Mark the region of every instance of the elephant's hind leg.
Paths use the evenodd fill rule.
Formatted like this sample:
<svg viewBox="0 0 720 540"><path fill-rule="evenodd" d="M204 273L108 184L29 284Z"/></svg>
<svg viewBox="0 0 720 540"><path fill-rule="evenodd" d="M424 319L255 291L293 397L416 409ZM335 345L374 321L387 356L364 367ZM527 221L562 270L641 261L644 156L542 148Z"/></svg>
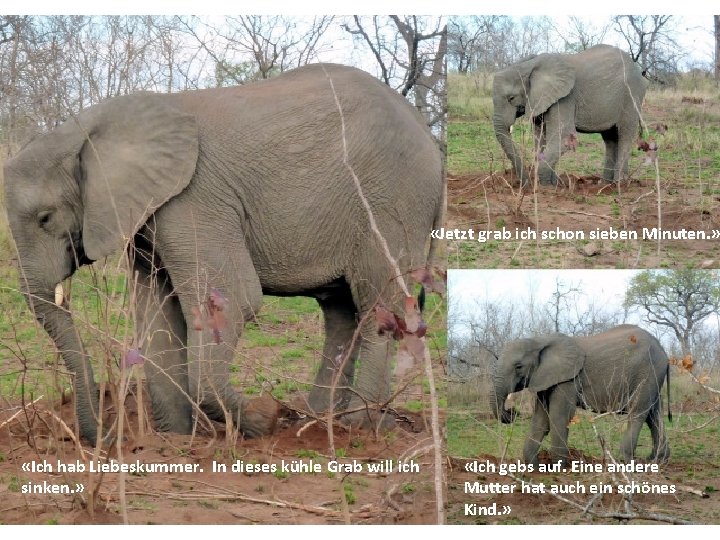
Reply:
<svg viewBox="0 0 720 540"><path fill-rule="evenodd" d="M645 421L645 418L634 415L631 407L628 417L627 428L623 436L621 447L621 453L623 461L628 462L634 458L636 448L640 432Z"/></svg>
<svg viewBox="0 0 720 540"><path fill-rule="evenodd" d="M323 313L325 334L325 340L320 367L316 375L315 382L308 399L310 408L318 414L332 409L343 410L347 407L350 398L349 387L352 383L355 365L359 348L359 338L353 349L349 350L357 325L357 313L349 288L345 287L334 293L325 293L316 297ZM342 373L337 372L342 366Z"/></svg>
<svg viewBox="0 0 720 540"><path fill-rule="evenodd" d="M609 182L616 180L616 166L618 155L618 132L616 127L611 128L611 129L601 133L605 146L605 154L603 170L603 179Z"/></svg>
<svg viewBox="0 0 720 540"><path fill-rule="evenodd" d="M623 125L618 128L617 159L615 170L614 179L617 183L628 176L629 166L629 161L632 149L635 144L637 133L637 123L630 125Z"/></svg>
<svg viewBox="0 0 720 540"><path fill-rule="evenodd" d="M651 431L651 434L653 446L652 451L648 459L655 462L664 463L668 461L670 456L670 450L665 433L665 429L662 416L661 403L658 397L657 403L651 408L647 417L646 422Z"/></svg>

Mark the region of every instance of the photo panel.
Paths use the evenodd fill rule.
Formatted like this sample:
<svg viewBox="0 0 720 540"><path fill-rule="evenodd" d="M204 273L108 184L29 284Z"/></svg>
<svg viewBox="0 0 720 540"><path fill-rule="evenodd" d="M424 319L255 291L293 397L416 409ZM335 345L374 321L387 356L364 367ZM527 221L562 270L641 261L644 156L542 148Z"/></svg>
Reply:
<svg viewBox="0 0 720 540"><path fill-rule="evenodd" d="M442 16L241 15L0 16L0 353L0 524L435 524L444 522L444 378L446 306L442 296L446 257L442 240L430 238L445 214L446 18Z"/></svg>
<svg viewBox="0 0 720 540"><path fill-rule="evenodd" d="M448 218L441 236L448 241L448 259L450 268L640 268L696 266L717 267L720 221L718 192L720 176L720 105L717 95L717 69L714 58L718 23L709 15L524 16L473 15L450 17L448 40Z"/></svg>
<svg viewBox="0 0 720 540"><path fill-rule="evenodd" d="M715 498L720 482L718 471L718 423L720 419L720 327L717 315L720 282L717 271L703 269L603 270L450 270L448 277L448 403L447 443L450 466L448 524L611 524L616 523L719 524Z"/></svg>

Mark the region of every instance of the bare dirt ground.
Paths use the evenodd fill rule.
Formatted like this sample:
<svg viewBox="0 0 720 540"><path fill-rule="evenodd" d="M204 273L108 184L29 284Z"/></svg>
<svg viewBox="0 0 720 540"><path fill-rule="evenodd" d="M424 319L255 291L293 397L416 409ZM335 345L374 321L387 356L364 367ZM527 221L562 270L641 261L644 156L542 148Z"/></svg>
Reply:
<svg viewBox="0 0 720 540"><path fill-rule="evenodd" d="M657 485L675 485L675 494L633 494L630 505L617 493L603 495L595 499L590 493L566 493L559 495L522 493L518 483L512 478L498 474L480 474L466 471L466 464L473 461L482 462L489 461L497 465L501 462L497 454L479 452L472 458L450 455L448 469L448 524L632 524L683 523L720 524L720 465L717 460L719 396L706 393L699 389L686 393L672 403L674 423L668 424L669 436L673 445L669 463L659 465L660 473L645 473L611 474L605 471L608 461L571 447L570 452L571 460L603 465L605 473L533 473L515 475L526 482L574 486L578 482L586 486L603 483L615 485L632 481ZM465 493L465 482L495 483L518 486L513 494L483 494ZM465 515L466 503L488 506L494 503L500 508L508 505L512 511L504 515ZM474 409L472 415L482 421L495 421L491 413ZM552 464L551 457L545 449L540 452L540 463ZM630 519L621 518L632 511L637 516ZM512 459L505 459L504 463L513 463ZM533 414L524 408L524 415Z"/></svg>
<svg viewBox="0 0 720 540"><path fill-rule="evenodd" d="M559 495L522 493L518 486L513 494L464 494L464 482L497 483L508 485L516 483L513 479L497 474L477 474L465 471L466 459L452 458L450 464L448 491L449 504L448 523L461 524L627 524L680 523L715 524L720 520L720 465L709 463L697 470L681 463L671 463L660 468L660 473L630 475L630 480L620 479L622 484L633 480L640 484L647 482L657 485L675 485L675 494L632 494L630 506L622 495L615 493L598 496L587 494L565 494ZM565 485L613 483L609 473L588 474L554 474L531 473L520 475L525 482ZM475 503L484 507L496 502L498 509L508 505L512 510L504 515L465 515L465 503ZM602 462L571 449L571 459L592 463ZM476 461L499 463L494 455L477 456ZM548 453L541 453L541 462L551 463Z"/></svg>
<svg viewBox="0 0 720 540"><path fill-rule="evenodd" d="M447 241L449 268L502 268L525 267L556 268L612 268L696 266L716 266L720 260L720 244L717 240L625 240L621 239L589 240L589 232L596 230L634 231L661 226L668 230L682 229L708 231L720 228L720 196L700 189L677 189L671 186L660 186L660 215L658 219L658 196L653 182L644 180L618 185L608 183L596 176L562 175L559 186L539 186L534 194L531 189L520 190L513 175L508 171L502 174L479 173L448 176L448 229L500 230L531 229L538 231L582 231L586 233L585 240L520 240L479 242L468 240Z"/></svg>
<svg viewBox="0 0 720 540"><path fill-rule="evenodd" d="M124 507L128 522L136 524L231 524L434 523L435 515L431 438L428 419L419 414L401 410L394 431L379 435L366 431L352 431L336 424L333 431L334 447L341 458L331 458L326 427L320 423L307 424L289 414L281 419L276 434L258 439L231 441L222 424L214 424L215 433L200 429L194 437L151 432L140 433L135 400L131 395L126 402L130 431L121 448L124 462L197 464L203 472L187 473L130 473L125 475L92 473L24 472L23 463L88 462L95 459L92 448L85 446L79 449L59 419L74 431L73 403L55 404L53 415L40 402L37 412L33 406L13 417L20 408L3 406L0 415L0 524L103 524L122 523ZM233 463L281 465L283 460L319 464L322 473L230 473ZM368 473L366 464L398 458L419 464L420 473ZM23 485L43 483L85 486L81 494L23 494ZM328 462L334 459L346 464L357 460L364 472L328 472ZM228 472L213 472L213 462L226 464ZM117 458L117 447L113 446L101 459Z"/></svg>

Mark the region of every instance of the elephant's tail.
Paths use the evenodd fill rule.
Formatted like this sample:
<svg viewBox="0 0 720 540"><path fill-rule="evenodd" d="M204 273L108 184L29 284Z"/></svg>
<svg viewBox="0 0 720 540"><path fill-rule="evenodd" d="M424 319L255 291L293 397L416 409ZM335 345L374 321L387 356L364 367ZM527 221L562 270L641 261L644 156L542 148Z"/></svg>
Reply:
<svg viewBox="0 0 720 540"><path fill-rule="evenodd" d="M440 201L436 210L433 222L433 230L439 230L444 224L446 210L447 192L447 183L445 166L443 161L443 165L441 169L443 187ZM427 268L432 269L436 262L440 240L431 235L431 238L429 250L427 258Z"/></svg>
<svg viewBox="0 0 720 540"><path fill-rule="evenodd" d="M668 417L669 422L672 422L672 417L670 397L670 366L669 361L666 367L666 377L667 395Z"/></svg>

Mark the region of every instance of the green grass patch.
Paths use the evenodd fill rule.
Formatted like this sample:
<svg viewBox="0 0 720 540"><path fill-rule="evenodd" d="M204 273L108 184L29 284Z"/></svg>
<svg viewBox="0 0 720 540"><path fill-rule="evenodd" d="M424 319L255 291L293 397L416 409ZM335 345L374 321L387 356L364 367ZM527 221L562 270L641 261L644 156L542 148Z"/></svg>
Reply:
<svg viewBox="0 0 720 540"><path fill-rule="evenodd" d="M448 453L453 456L470 458L487 454L511 460L522 459L522 448L530 427L530 416L526 415L512 424L501 424L494 420L479 420L476 413L465 411L451 411L448 417ZM665 427L671 451L671 462L679 462L691 467L704 466L715 461L720 449L720 418L708 413L676 414L671 424L665 416ZM570 426L568 442L569 447L596 458L602 458L603 454L599 436L603 439L612 453L617 456L626 424L626 417L622 415L608 415L591 422L593 415L583 411L579 414L580 421ZM649 428L643 426L635 453L643 460L651 453L652 443ZM547 448L548 441L546 436L542 448Z"/></svg>
<svg viewBox="0 0 720 540"><path fill-rule="evenodd" d="M683 103L682 98L686 95L683 90L669 91L649 90L643 105L643 118L648 129L646 136L655 138L659 147L658 156L663 177L675 179L681 183L717 180L720 169L720 108L713 105L718 98L705 92L702 104ZM452 174L491 173L510 168L510 164L495 137L491 123L493 109L491 92L492 76L485 74L453 74L449 75L448 171ZM604 146L600 134L578 134L578 150L563 154L558 164L558 172L581 175L600 174L604 157ZM528 121L521 118L514 124L512 137L527 158L531 158L533 151L532 129ZM633 148L630 166L630 174L637 179L653 180L655 173L654 168L643 164L645 154ZM669 126L665 134L659 134L655 129L659 123Z"/></svg>

